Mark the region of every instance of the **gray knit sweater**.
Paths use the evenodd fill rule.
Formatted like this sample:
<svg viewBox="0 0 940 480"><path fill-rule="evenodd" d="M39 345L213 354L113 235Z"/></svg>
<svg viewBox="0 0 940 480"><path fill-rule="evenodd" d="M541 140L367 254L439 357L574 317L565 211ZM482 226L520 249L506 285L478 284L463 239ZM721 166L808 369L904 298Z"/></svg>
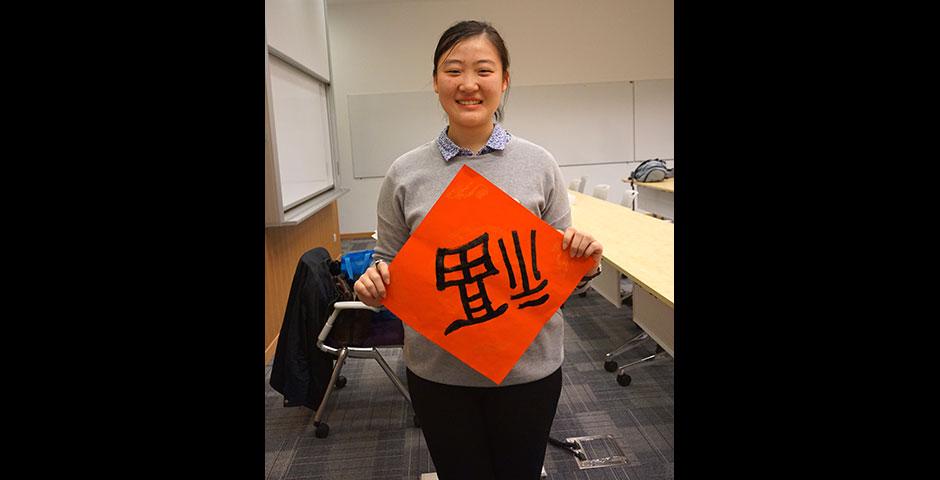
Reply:
<svg viewBox="0 0 940 480"><path fill-rule="evenodd" d="M374 257L391 262L462 166L466 164L514 198L534 214L557 229L563 230L570 226L571 219L569 202L561 171L553 156L542 147L514 135L504 149L477 156L456 156L446 163L435 140L400 156L391 166L381 187L377 209L377 241ZM493 382L405 324L404 358L406 366L418 376L439 383L464 386L496 386ZM563 362L563 322L561 310L557 310L545 325L501 385L520 384L542 379L556 370Z"/></svg>

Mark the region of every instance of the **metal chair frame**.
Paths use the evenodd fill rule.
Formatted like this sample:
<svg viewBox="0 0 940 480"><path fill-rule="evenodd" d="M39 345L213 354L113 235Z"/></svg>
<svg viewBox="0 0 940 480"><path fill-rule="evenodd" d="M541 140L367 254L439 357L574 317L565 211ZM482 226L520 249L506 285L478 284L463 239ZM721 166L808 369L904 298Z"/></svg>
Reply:
<svg viewBox="0 0 940 480"><path fill-rule="evenodd" d="M405 385L392 370L376 347L353 347L349 346L338 348L325 344L336 320L344 310L353 309L365 309L377 313L380 309L369 306L360 301L341 301L334 303L332 312L320 332L316 345L319 350L337 357L327 388L314 416L315 434L317 438L325 438L329 433L329 427L323 419L327 403L334 389L345 386L345 378L339 375L347 358L371 358L377 362L404 398L411 404L410 395ZM403 345L388 345L381 347L395 348ZM415 417L415 424L417 427L417 417Z"/></svg>

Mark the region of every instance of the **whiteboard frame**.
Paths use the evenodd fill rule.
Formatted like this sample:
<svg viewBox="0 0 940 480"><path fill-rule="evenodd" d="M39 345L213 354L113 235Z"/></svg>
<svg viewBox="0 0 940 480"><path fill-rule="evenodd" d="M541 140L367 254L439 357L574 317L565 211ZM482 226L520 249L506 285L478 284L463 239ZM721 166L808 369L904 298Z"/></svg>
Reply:
<svg viewBox="0 0 940 480"><path fill-rule="evenodd" d="M337 125L333 88L329 78L319 74L268 43L267 20L266 18L265 39L265 169L265 227L292 225L298 224L316 213L349 191L349 189L339 187L340 176ZM270 71L270 59L272 55L308 76L323 84L325 90L327 113L327 132L329 145L332 185L316 193L311 194L288 208L283 205L282 187L280 183L280 165L277 148L277 136L272 99ZM328 75L332 68L329 52L329 28L325 23L327 3L322 1L326 46Z"/></svg>
<svg viewBox="0 0 940 480"><path fill-rule="evenodd" d="M278 151L278 170L280 174L282 201L285 211L290 209L334 187L335 183L333 151L331 139L330 111L328 99L329 92L326 84L295 68L273 55L283 66L278 66L279 75L269 77L272 81L277 77L280 88L276 93L287 96L279 99L272 97L275 101L271 104L273 113L278 113L278 108L285 109L280 114L271 118L275 130L281 129L285 143L278 141L278 147L291 147L284 152ZM284 178L285 171L293 171L297 178ZM289 153L293 161L285 165L283 156ZM278 125L278 122L293 117L287 125ZM324 177L318 177L320 169L326 169ZM288 101L285 105L285 99L291 99L298 95L297 101ZM273 95L275 89L273 82L270 86ZM297 146L305 147L298 154ZM323 142L310 143L317 138ZM313 105L308 105L307 100L312 100ZM291 133L289 143L286 134ZM273 63L269 62L269 73ZM313 162L307 160L318 160Z"/></svg>
<svg viewBox="0 0 940 480"><path fill-rule="evenodd" d="M331 83L331 70L328 37L326 0L265 0L265 25L267 45L282 59L290 58L297 68L309 73L314 72L314 76L324 83Z"/></svg>

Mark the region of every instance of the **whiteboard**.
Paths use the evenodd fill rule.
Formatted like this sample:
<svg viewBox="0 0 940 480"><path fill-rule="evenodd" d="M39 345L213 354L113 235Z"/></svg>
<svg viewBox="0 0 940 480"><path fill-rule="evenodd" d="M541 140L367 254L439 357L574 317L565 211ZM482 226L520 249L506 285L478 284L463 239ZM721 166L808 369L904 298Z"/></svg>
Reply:
<svg viewBox="0 0 940 480"><path fill-rule="evenodd" d="M530 86L520 87L510 93L505 109L506 119L502 123L510 133L525 138L547 149L561 166L623 163L633 160L633 92L631 82L610 82L562 85Z"/></svg>
<svg viewBox="0 0 940 480"><path fill-rule="evenodd" d="M325 82L330 82L330 75L324 0L265 0L266 12L265 19L266 35L268 46L282 56L308 70Z"/></svg>
<svg viewBox="0 0 940 480"><path fill-rule="evenodd" d="M272 99L273 125L283 209L288 209L333 186L333 173L326 89L324 84L274 56L269 56L270 85Z"/></svg>
<svg viewBox="0 0 940 480"><path fill-rule="evenodd" d="M674 79L659 79L655 80L635 81L636 110L636 160L640 161L652 158L669 159L674 159Z"/></svg>
<svg viewBox="0 0 940 480"><path fill-rule="evenodd" d="M504 110L506 116L502 123L508 132L543 146L553 154L560 165L587 165L628 162L634 160L633 85L625 81L619 82L510 87ZM347 96L354 178L383 177L391 164L398 156L436 138L447 124L447 118L434 91L376 94L351 94Z"/></svg>
<svg viewBox="0 0 940 480"><path fill-rule="evenodd" d="M447 118L439 102L437 94L432 91L383 94L348 95L347 100L349 115L350 132L354 177L359 178L384 177L393 161L403 154L436 138L447 124Z"/></svg>

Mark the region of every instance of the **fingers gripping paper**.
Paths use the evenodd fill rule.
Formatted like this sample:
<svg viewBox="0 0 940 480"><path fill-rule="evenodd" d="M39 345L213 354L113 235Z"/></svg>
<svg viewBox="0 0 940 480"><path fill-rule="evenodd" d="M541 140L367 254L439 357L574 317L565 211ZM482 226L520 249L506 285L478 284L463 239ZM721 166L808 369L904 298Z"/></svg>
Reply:
<svg viewBox="0 0 940 480"><path fill-rule="evenodd" d="M574 259L561 248L563 235L471 168L463 166L390 265L391 282L388 286L385 306L412 328L497 384L501 383L552 315L568 297L584 274L593 267L593 260L585 257Z"/></svg>

